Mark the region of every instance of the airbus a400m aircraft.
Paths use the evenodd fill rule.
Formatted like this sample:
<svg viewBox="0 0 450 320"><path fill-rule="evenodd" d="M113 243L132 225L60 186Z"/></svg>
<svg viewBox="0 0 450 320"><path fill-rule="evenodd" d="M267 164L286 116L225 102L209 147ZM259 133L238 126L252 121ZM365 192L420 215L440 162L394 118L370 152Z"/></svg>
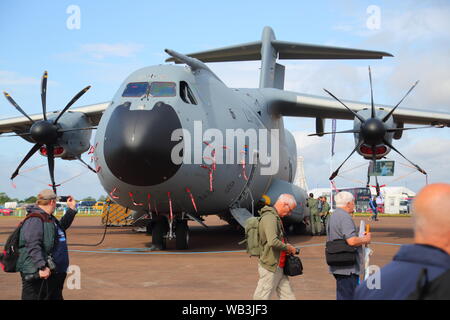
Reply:
<svg viewBox="0 0 450 320"><path fill-rule="evenodd" d="M152 220L152 241L155 249L165 249L166 239L176 238L176 249L188 249L189 232L186 220L195 220L203 224L202 217L210 214L220 215L225 221L243 223L255 213L255 205L261 199L271 204L283 193L293 194L299 204L287 222L299 233L304 229L303 217L306 212L305 204L306 192L292 183L296 172L297 149L293 135L283 127L283 116L316 118L316 134L324 135L324 118L355 120L355 151L372 161L384 156L393 148L392 139L401 139L405 123L450 126L450 114L396 108L371 104L302 94L283 90L285 69L276 59L379 59L392 55L383 52L294 43L276 40L273 29L265 27L260 41L185 55L171 50L165 50L170 57L166 62L174 62L185 66L166 64L142 68L129 75L119 88L112 101L68 110L90 87L81 90L61 112L46 112L47 72L43 76L41 90L43 114L28 116L6 92L6 98L25 116L0 121L0 133L12 132L34 144L10 179L15 177L28 159L37 152L48 158L52 187L56 189L54 174L54 157L70 160L81 159L81 155L89 150L96 164L89 168L96 173L103 187L114 201L132 210L150 213ZM206 62L262 60L259 89L230 89L207 67ZM90 146L91 132L96 127L95 144Z"/></svg>

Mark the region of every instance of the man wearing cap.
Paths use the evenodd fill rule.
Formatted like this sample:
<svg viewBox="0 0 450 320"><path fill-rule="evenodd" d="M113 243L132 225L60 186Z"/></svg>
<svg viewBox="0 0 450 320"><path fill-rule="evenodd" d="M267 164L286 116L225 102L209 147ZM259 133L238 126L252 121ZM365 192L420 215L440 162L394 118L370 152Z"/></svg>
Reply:
<svg viewBox="0 0 450 320"><path fill-rule="evenodd" d="M24 223L20 231L19 250L20 255L17 264L17 270L21 272L22 282L22 300L63 300L62 292L67 271L69 264L69 258L65 232L71 225L76 214L76 203L73 197L69 196L67 200L68 209L60 221L53 215L56 208L57 196L53 191L48 189L42 191L38 194L36 204L27 207L27 216L31 216Z"/></svg>

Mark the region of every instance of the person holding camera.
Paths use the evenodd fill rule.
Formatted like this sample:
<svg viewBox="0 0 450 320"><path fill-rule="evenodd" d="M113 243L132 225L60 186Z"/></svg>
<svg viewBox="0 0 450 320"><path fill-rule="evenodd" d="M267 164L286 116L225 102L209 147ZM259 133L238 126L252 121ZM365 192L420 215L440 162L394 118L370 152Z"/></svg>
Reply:
<svg viewBox="0 0 450 320"><path fill-rule="evenodd" d="M22 300L63 300L62 293L69 263L68 249L66 238L66 230L70 227L77 212L76 207L76 202L72 196L64 197L60 197L60 201L67 201L68 209L60 221L53 215L56 209L57 195L51 190L47 189L42 191L38 194L36 204L27 207L27 218L20 231L19 250L20 255L17 264L17 270L21 272L22 284Z"/></svg>
<svg viewBox="0 0 450 320"><path fill-rule="evenodd" d="M295 300L295 297L290 286L289 279L283 272L287 254L293 255L297 253L297 249L293 246L285 241L284 236L284 231L281 218L288 216L297 205L295 198L289 194L281 194L273 207L265 206L260 210L261 219L259 223L259 236L261 248L261 252L258 265L259 279L253 298L255 300L269 300L271 295L275 290L280 300Z"/></svg>

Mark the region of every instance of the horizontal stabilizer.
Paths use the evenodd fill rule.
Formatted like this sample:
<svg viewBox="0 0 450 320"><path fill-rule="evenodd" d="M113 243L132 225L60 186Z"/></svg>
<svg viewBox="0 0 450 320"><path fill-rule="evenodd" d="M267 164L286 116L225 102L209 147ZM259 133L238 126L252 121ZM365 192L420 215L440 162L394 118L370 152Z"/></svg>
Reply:
<svg viewBox="0 0 450 320"><path fill-rule="evenodd" d="M212 50L205 51L189 54L186 55L190 57L196 58L204 62L217 62L240 61L244 61L261 60L261 54L260 52L261 48L261 41L256 42L248 43L238 45L230 46ZM165 62L170 62L181 63L173 58L168 58Z"/></svg>
<svg viewBox="0 0 450 320"><path fill-rule="evenodd" d="M374 51L346 48L327 46L272 40L271 44L278 52L278 59L380 59L386 56L393 57L390 53L378 51ZM204 62L218 62L241 61L246 61L261 60L261 50L262 42L258 41L211 50L187 54L187 56L199 59ZM166 59L166 62L182 63L173 58Z"/></svg>
<svg viewBox="0 0 450 320"><path fill-rule="evenodd" d="M384 52L337 47L316 45L273 40L271 45L279 52L279 59L381 59L385 56L392 57L392 54Z"/></svg>

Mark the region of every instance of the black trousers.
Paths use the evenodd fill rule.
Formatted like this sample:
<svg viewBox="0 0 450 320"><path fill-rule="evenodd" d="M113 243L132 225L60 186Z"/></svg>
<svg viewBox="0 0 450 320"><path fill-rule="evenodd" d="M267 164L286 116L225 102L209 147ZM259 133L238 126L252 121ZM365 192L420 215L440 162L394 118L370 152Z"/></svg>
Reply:
<svg viewBox="0 0 450 320"><path fill-rule="evenodd" d="M65 279L67 274L65 273L52 273L50 277L46 280L42 279L27 281L24 280L24 276L22 273L22 300L64 300L62 293L64 286Z"/></svg>
<svg viewBox="0 0 450 320"><path fill-rule="evenodd" d="M354 274L350 275L343 275L333 274L336 280L336 296L337 300L353 300L354 298L354 293L359 281L359 276Z"/></svg>

